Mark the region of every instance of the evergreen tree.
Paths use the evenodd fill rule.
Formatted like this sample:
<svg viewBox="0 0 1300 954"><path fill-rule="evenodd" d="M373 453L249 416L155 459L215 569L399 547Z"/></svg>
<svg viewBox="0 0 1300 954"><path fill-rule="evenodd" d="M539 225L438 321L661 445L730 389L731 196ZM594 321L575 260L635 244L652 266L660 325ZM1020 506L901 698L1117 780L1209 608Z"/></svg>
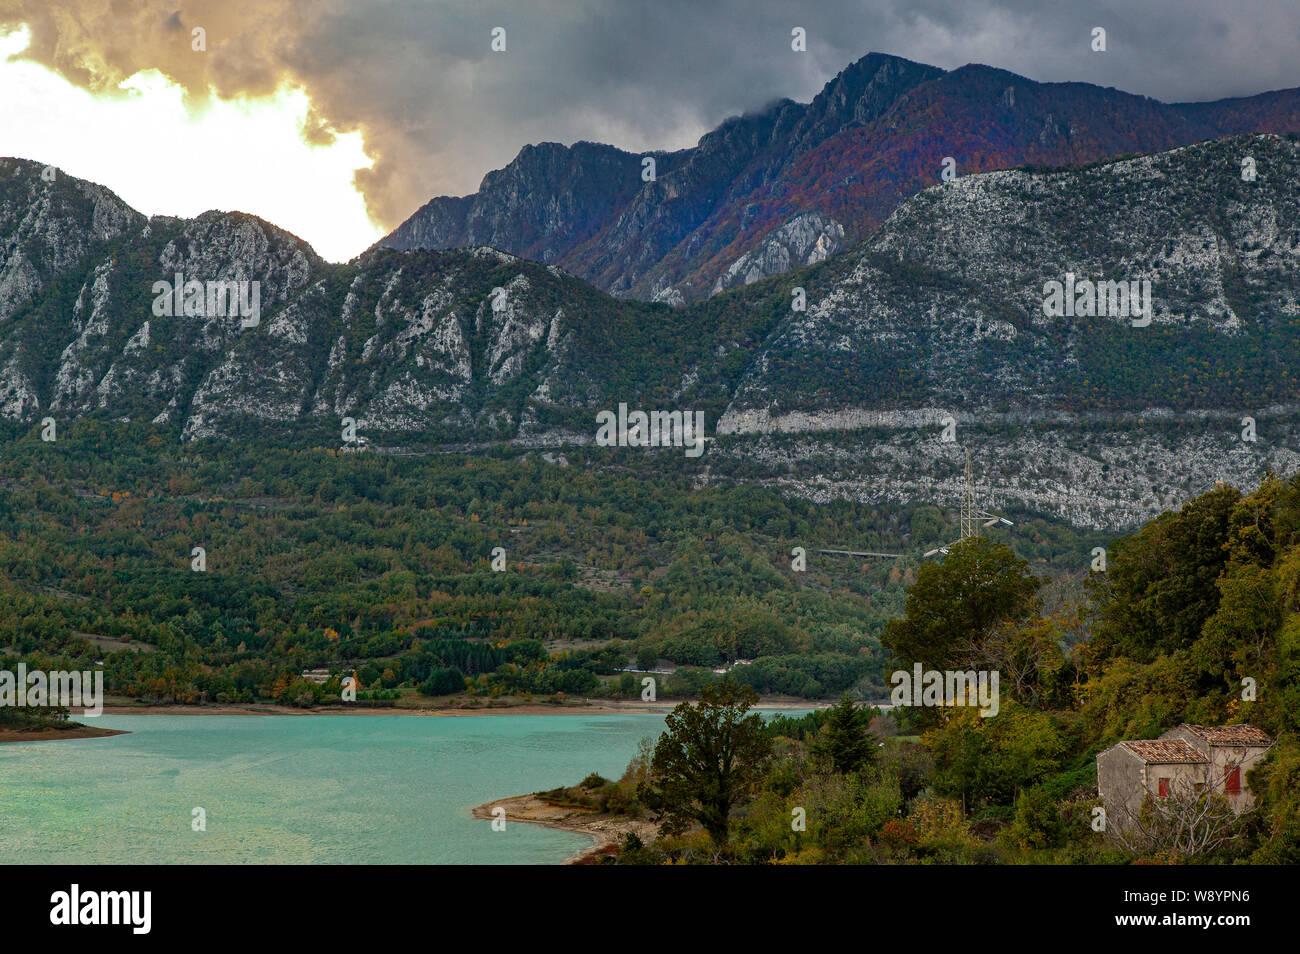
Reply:
<svg viewBox="0 0 1300 954"><path fill-rule="evenodd" d="M813 751L829 760L838 773L845 774L857 771L874 759L875 745L867 730L870 723L870 709L856 706L850 697L845 696L829 712L827 720L814 741Z"/></svg>

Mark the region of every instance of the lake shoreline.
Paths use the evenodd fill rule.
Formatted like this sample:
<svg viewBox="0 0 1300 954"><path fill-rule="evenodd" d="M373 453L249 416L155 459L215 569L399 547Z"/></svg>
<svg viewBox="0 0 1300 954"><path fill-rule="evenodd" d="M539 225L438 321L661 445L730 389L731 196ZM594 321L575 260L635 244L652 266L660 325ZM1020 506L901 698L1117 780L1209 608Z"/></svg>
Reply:
<svg viewBox="0 0 1300 954"><path fill-rule="evenodd" d="M652 821L584 811L551 805L535 794L527 794L490 801L474 808L471 813L474 818L492 821L494 809L505 809L505 823L518 822L587 835L596 840L592 845L573 854L562 862L565 866L588 863L605 854L609 848L621 845L627 834L635 834L646 844L657 836L659 826Z"/></svg>
<svg viewBox="0 0 1300 954"><path fill-rule="evenodd" d="M420 717L464 717L506 715L551 715L658 714L671 712L678 703L623 703L616 701L603 701L598 703L552 705L536 703L526 703L472 707L449 707L420 709L389 707L366 707L340 704L303 709L265 703L194 705L103 705L103 715L247 715L282 716L343 715L366 716L393 715ZM802 710L826 708L830 703L783 700L760 700L756 708L775 710Z"/></svg>
<svg viewBox="0 0 1300 954"><path fill-rule="evenodd" d="M651 703L604 701L596 704L570 704L554 705L526 703L469 707L450 707L425 709L368 707L338 705L302 709L265 703L194 705L103 705L101 714L111 716L160 715L205 716L276 716L305 717L327 715L370 716L395 715L413 717L445 717L578 715L667 714L678 704L673 702ZM0 729L0 744L98 738L129 734L129 730L108 729L77 723L73 726L14 729ZM784 700L760 700L757 708L782 711L826 708L830 704ZM573 830L589 833L584 827Z"/></svg>

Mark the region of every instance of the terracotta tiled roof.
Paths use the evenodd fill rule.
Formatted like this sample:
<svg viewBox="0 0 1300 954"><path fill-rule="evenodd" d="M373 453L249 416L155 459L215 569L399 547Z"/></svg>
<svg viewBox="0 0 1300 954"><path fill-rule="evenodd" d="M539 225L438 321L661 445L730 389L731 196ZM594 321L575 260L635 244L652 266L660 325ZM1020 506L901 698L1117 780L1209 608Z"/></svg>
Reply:
<svg viewBox="0 0 1300 954"><path fill-rule="evenodd" d="M1267 746L1272 745L1273 739L1258 728L1245 724L1213 727L1193 724L1183 724L1184 727L1212 745L1234 745Z"/></svg>
<svg viewBox="0 0 1300 954"><path fill-rule="evenodd" d="M1134 740L1120 743L1144 761L1150 763L1203 763L1207 760L1189 744L1181 740Z"/></svg>

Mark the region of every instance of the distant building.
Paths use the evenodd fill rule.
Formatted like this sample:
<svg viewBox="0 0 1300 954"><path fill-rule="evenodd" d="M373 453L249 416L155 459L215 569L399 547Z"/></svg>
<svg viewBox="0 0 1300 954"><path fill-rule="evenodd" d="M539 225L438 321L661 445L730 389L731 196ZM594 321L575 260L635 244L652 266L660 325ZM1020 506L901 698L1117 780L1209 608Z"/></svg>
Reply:
<svg viewBox="0 0 1300 954"><path fill-rule="evenodd" d="M729 672L733 669L740 666L752 664L752 660L742 659L737 659L732 663L712 670L717 674L724 674Z"/></svg>
<svg viewBox="0 0 1300 954"><path fill-rule="evenodd" d="M1146 797L1164 798L1208 791L1224 796L1236 815L1248 810L1254 805L1254 796L1246 782L1246 773L1265 756L1273 741L1267 734L1249 724L1214 727L1183 723L1154 740L1123 741L1097 754L1098 790L1105 806L1108 824L1124 824L1124 819L1137 816Z"/></svg>

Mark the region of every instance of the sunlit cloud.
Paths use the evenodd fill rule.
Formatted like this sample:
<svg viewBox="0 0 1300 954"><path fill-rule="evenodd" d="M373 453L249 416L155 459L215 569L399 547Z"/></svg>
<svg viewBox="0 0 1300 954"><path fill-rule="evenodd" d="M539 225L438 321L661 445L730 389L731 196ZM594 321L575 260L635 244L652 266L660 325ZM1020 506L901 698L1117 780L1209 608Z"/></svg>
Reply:
<svg viewBox="0 0 1300 954"><path fill-rule="evenodd" d="M188 100L183 89L153 69L138 71L110 91L95 93L76 86L35 62L13 58L28 46L29 32L21 29L0 38L0 155L30 159L56 166L68 174L105 185L140 212L191 217L211 209L252 213L307 240L325 258L341 262L361 252L384 233L367 215L365 200L354 184L355 171L371 167L360 132L335 134L326 145L308 145L302 132L313 105L304 90L281 86L262 98Z"/></svg>

